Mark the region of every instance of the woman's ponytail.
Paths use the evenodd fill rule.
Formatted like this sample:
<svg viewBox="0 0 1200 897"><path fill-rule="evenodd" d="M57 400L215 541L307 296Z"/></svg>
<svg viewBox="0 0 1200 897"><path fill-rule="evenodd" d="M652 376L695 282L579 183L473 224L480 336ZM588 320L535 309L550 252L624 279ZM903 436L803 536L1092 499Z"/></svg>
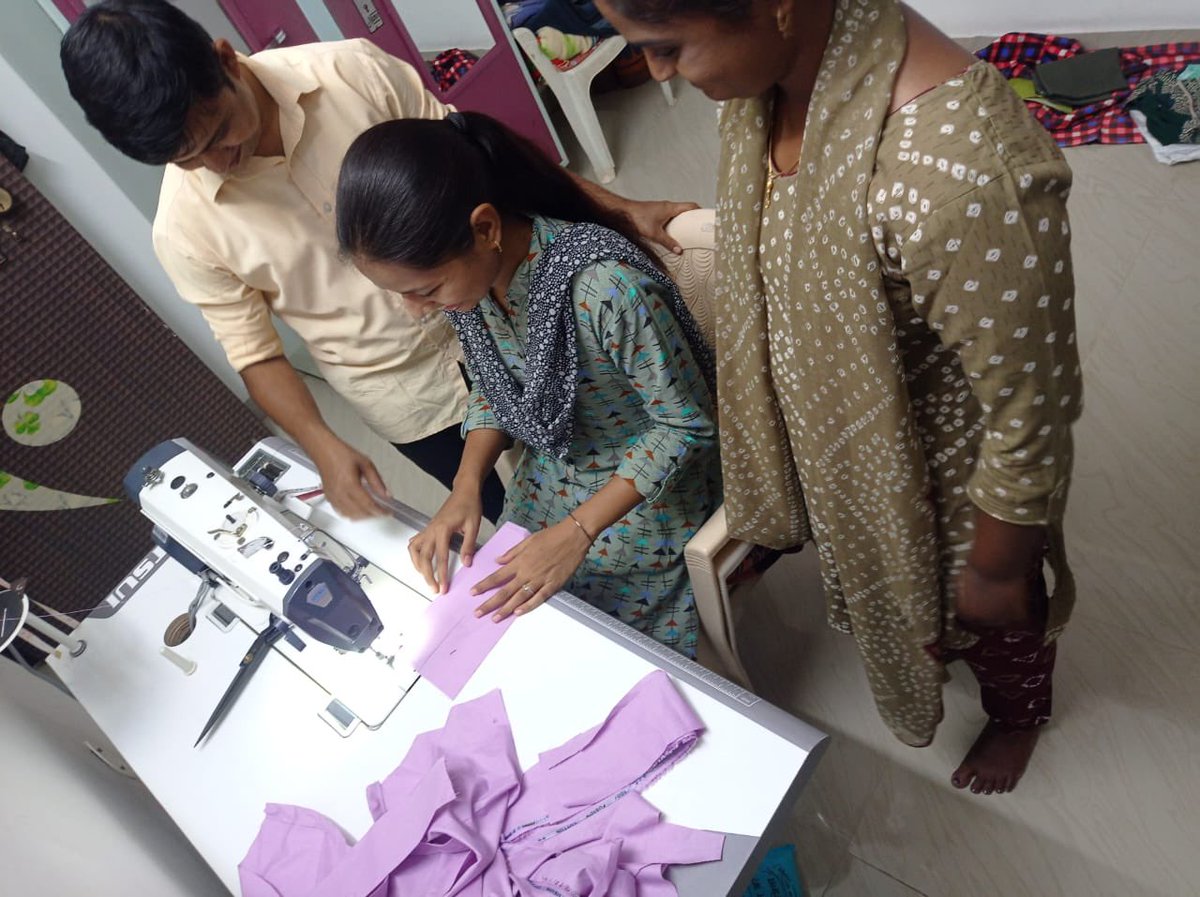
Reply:
<svg viewBox="0 0 1200 897"><path fill-rule="evenodd" d="M472 246L470 215L481 204L490 203L503 213L545 216L575 222L592 222L615 230L647 251L628 218L597 203L560 167L548 160L538 147L503 124L483 114L452 112L444 121L401 119L377 124L355 139L343 161L337 194L337 234L343 253L425 269L434 267Z"/></svg>

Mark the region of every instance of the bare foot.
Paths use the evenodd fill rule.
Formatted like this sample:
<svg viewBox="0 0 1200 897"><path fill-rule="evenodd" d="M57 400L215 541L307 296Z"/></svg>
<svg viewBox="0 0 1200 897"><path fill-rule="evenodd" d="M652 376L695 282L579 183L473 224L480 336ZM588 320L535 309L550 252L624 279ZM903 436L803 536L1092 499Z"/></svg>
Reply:
<svg viewBox="0 0 1200 897"><path fill-rule="evenodd" d="M1005 793L1014 790L1023 774L1038 740L1039 729L1005 730L992 722L988 722L951 778L952 784L958 789L969 788L974 793L987 795Z"/></svg>

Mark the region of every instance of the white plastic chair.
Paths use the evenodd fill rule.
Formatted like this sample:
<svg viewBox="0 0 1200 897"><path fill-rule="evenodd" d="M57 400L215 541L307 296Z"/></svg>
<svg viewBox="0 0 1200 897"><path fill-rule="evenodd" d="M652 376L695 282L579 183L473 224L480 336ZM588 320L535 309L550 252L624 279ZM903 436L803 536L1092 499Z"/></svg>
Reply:
<svg viewBox="0 0 1200 897"><path fill-rule="evenodd" d="M616 177L615 164L602 130L590 95L591 81L625 49L627 42L623 37L616 36L603 39L575 64L565 69L560 69L540 50L535 33L528 28L515 28L512 33L525 54L557 98L569 123L592 165L595 179L601 184L610 182ZM662 82L661 86L669 105L674 105L676 101L670 82Z"/></svg>
<svg viewBox="0 0 1200 897"><path fill-rule="evenodd" d="M730 537L722 505L701 527L685 548L685 555L701 625L719 658L731 675L747 688L751 685L737 647L729 578L752 550L753 545ZM663 264L678 285L706 340L713 346L715 337L715 312L713 307L715 283L715 210L702 209L681 214L668 225L667 231L683 248L682 254L662 253Z"/></svg>

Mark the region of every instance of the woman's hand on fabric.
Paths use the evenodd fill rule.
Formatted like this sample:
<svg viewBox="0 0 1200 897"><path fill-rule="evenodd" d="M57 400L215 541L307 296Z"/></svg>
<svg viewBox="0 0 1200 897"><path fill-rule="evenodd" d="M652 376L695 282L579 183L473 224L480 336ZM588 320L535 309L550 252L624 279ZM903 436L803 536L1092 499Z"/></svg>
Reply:
<svg viewBox="0 0 1200 897"><path fill-rule="evenodd" d="M994 630L1030 629L1033 625L1033 597L1029 576L998 578L988 577L969 562L960 573L955 591L955 610L958 623L966 630L979 633Z"/></svg>
<svg viewBox="0 0 1200 897"><path fill-rule="evenodd" d="M522 615L535 609L559 591L585 559L590 543L582 531L568 520L531 535L499 558L500 569L478 583L471 592L477 596L496 588L496 593L476 609L477 618L492 613L494 622L499 622L514 614Z"/></svg>
<svg viewBox="0 0 1200 897"><path fill-rule="evenodd" d="M482 498L478 490L455 489L424 530L408 542L410 556L416 568L436 594L443 594L448 590L450 582L449 569L452 539L457 533L462 535L461 557L464 566L470 567L476 548L476 541L482 517Z"/></svg>
<svg viewBox="0 0 1200 897"><path fill-rule="evenodd" d="M623 208L624 213L629 217L639 234L646 239L662 246L676 254L682 252L682 248L667 232L666 228L670 221L682 213L700 208L696 203L686 203L667 201L628 201Z"/></svg>

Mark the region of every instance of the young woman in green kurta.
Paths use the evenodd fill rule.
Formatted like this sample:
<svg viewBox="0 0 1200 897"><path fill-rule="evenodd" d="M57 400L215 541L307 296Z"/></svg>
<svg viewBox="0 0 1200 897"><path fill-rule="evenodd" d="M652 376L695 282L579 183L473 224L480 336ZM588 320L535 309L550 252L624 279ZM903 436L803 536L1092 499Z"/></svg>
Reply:
<svg viewBox="0 0 1200 897"><path fill-rule="evenodd" d="M433 589L446 590L451 537L463 535L463 563L470 564L480 521L480 483L513 438L525 447L507 491L504 516L533 534L501 559L503 568L477 585L476 594L501 586L478 610L498 619L530 611L563 588L689 657L695 653L697 620L682 549L719 502L716 437L710 392L711 356L674 285L658 268L626 222L601 209L532 146L487 116L455 113L445 121L400 120L377 125L359 138L346 155L338 191L338 239L362 272L381 287L401 295L414 313L446 312L458 331L474 385L464 426L467 448L451 495L409 550Z"/></svg>
<svg viewBox="0 0 1200 897"><path fill-rule="evenodd" d="M733 535L777 549L812 541L820 558L831 624L855 637L880 714L897 737L914 746L928 745L941 718L945 663L962 657L977 676L989 722L951 778L955 786L989 794L1015 788L1050 711L1054 651L1075 596L1061 531L1072 460L1071 423L1079 416L1082 389L1075 337L1067 197L1072 175L1061 154L995 69L976 59L896 0L596 0L599 8L633 45L643 48L655 78L684 77L724 105L717 228L720 323L716 334L726 514ZM1043 564L1053 572L1053 594L1047 595Z"/></svg>

